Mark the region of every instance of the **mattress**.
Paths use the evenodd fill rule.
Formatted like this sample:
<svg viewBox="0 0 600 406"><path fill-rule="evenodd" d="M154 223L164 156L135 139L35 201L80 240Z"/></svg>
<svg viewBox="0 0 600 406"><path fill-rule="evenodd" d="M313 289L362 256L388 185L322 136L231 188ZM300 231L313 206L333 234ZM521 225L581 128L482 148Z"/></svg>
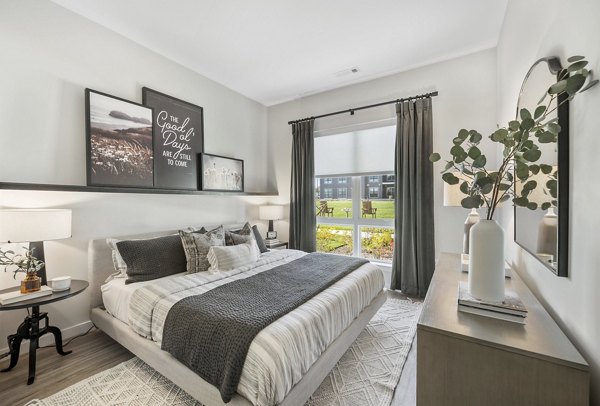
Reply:
<svg viewBox="0 0 600 406"><path fill-rule="evenodd" d="M256 405L267 406L279 403L308 370L323 352L383 289L384 279L380 269L369 263L362 266L330 287L261 331L251 344L238 387L237 392ZM246 278L301 257L306 253L294 250L277 250L264 255L254 264L226 272L189 274L179 274L147 282L125 285L123 279L114 279L103 286L102 291L105 307L110 314L129 325L134 331L160 345L165 319L171 307L182 298L202 293L232 281Z"/></svg>

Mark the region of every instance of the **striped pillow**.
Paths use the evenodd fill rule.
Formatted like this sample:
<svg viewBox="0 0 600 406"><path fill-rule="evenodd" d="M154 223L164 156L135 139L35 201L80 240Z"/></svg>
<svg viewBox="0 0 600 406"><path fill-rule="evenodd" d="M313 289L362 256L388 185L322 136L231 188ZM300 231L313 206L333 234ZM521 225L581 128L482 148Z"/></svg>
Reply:
<svg viewBox="0 0 600 406"><path fill-rule="evenodd" d="M187 261L187 266L186 268L188 273L195 273L208 271L210 264L207 258L207 254L212 246L223 246L225 245L223 225L204 233L198 232L188 232L181 229L179 232Z"/></svg>
<svg viewBox="0 0 600 406"><path fill-rule="evenodd" d="M257 245L254 239L246 243L230 246L211 246L208 253L208 260L211 266L210 270L213 272L220 271L228 271L246 265L253 263L257 261L260 253Z"/></svg>

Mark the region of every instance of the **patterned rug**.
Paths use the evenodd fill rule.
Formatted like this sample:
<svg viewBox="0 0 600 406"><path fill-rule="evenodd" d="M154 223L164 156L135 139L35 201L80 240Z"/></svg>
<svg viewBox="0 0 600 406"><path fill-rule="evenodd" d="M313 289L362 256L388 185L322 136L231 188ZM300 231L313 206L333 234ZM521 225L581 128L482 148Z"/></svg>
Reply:
<svg viewBox="0 0 600 406"><path fill-rule="evenodd" d="M318 406L333 405L340 406L353 405L386 406L390 404L416 331L416 326L422 303L389 298L308 401L305 406ZM199 402L136 357L95 375L42 400L31 400L26 406L59 406L178 405L202 406Z"/></svg>

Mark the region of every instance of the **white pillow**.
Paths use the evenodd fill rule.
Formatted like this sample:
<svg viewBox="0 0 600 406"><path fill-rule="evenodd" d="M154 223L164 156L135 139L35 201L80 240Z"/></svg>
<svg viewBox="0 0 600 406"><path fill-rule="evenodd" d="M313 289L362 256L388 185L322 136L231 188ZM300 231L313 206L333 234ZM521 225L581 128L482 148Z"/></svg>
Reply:
<svg viewBox="0 0 600 406"><path fill-rule="evenodd" d="M208 253L207 258L211 266L211 271L227 271L256 262L259 258L260 252L255 240L253 239L247 243L230 246L211 246Z"/></svg>

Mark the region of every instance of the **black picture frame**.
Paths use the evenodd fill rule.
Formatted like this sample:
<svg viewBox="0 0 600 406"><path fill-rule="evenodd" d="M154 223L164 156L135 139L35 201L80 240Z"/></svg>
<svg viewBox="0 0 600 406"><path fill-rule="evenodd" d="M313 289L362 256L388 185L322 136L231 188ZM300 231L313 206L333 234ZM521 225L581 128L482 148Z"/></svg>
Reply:
<svg viewBox="0 0 600 406"><path fill-rule="evenodd" d="M199 168L199 188L204 191L235 192L244 192L244 161L240 159L205 153L198 154ZM224 173L225 169L230 170L234 167L234 172L241 170L241 175L238 181L233 172L230 176L221 176L217 177L217 174ZM210 169L215 169L215 177L211 179Z"/></svg>
<svg viewBox="0 0 600 406"><path fill-rule="evenodd" d="M153 117L153 112L151 108L138 103L91 89L85 88L86 135L86 180L88 186L104 186L130 188L154 188Z"/></svg>
<svg viewBox="0 0 600 406"><path fill-rule="evenodd" d="M197 190L198 186L197 154L204 152L203 108L202 107L146 87L142 87L142 94L143 105L153 108L154 152L154 186L162 189Z"/></svg>

